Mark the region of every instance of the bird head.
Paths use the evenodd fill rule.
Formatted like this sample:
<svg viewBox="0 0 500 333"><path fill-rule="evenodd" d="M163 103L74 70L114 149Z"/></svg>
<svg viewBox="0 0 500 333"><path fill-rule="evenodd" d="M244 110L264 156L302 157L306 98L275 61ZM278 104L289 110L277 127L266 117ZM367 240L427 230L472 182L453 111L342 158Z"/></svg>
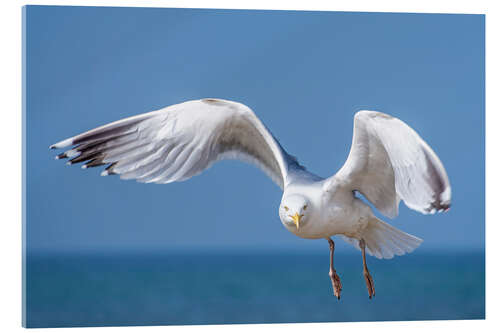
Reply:
<svg viewBox="0 0 500 333"><path fill-rule="evenodd" d="M288 228L295 229L297 232L303 226L307 223L309 202L304 196L296 194L283 197L280 207L279 212L280 218L283 224Z"/></svg>

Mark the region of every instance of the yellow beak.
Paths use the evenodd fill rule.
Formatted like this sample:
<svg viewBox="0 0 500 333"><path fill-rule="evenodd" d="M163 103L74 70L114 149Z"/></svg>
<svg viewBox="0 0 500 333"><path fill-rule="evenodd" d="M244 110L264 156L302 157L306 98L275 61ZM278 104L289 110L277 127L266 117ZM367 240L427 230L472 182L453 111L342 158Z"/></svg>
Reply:
<svg viewBox="0 0 500 333"><path fill-rule="evenodd" d="M300 220L302 216L297 213L294 214L296 215L290 216L292 219L298 231L299 227Z"/></svg>

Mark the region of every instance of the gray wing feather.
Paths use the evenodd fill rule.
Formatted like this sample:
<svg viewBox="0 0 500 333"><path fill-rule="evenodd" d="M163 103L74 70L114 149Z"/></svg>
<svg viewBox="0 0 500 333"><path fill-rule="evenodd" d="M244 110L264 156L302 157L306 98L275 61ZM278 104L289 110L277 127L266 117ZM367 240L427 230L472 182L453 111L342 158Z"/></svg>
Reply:
<svg viewBox="0 0 500 333"><path fill-rule="evenodd" d="M385 215L389 217L395 217L398 213L398 205L401 198L409 208L425 214L449 209L451 202L451 187L445 169L436 154L416 132L401 120L379 112L371 111L360 111L355 115L353 140L350 153L345 163L338 173L326 182L326 187L330 186L335 182L344 184L353 190L359 191Z"/></svg>
<svg viewBox="0 0 500 333"><path fill-rule="evenodd" d="M69 164L84 162L83 168L108 165L101 175L119 174L122 179L135 179L140 182L151 183L166 183L185 180L200 173L217 161L223 159L238 159L255 164L264 171L281 187L285 185L289 169L302 168L294 158L287 154L278 142L248 107L239 103L217 99L204 99L178 104L159 110L128 118L108 124L54 144L51 148L73 147L55 158L70 158Z"/></svg>

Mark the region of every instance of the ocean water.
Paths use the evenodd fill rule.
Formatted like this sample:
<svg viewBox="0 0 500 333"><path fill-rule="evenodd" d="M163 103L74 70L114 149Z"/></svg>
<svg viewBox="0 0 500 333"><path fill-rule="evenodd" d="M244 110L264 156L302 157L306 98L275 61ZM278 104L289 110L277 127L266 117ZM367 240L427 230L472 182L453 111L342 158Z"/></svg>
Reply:
<svg viewBox="0 0 500 333"><path fill-rule="evenodd" d="M369 256L368 265L375 282L376 296L369 300L362 274L361 254L336 253L335 265L344 285L340 302L333 295L328 273L329 259L326 252L305 254L291 253L258 254L252 253L166 253L66 254L62 255L30 253L27 257L26 284L26 327L33 327L156 325L322 322L361 321L484 319L485 315L485 264L483 251L458 253L415 253L390 260L379 260Z"/></svg>

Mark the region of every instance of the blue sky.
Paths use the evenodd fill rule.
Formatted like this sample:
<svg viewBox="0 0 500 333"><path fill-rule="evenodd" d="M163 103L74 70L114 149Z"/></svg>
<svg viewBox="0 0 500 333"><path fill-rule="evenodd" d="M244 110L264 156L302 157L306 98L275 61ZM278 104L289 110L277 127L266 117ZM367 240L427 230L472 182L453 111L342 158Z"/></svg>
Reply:
<svg viewBox="0 0 500 333"><path fill-rule="evenodd" d="M289 233L281 224L277 212L281 197L281 190L257 168L237 161L223 161L188 181L166 185L142 184L113 177L99 177L99 169L83 170L54 160L55 152L47 150L50 144L109 122L191 99L214 97L239 101L251 107L287 150L312 171L322 176L333 175L344 162L350 149L353 115L359 109L371 109L386 112L407 122L433 147L447 169L453 192L452 210L446 214L423 216L401 204L399 217L394 220L384 219L399 228L424 239L421 249L477 249L484 248L484 15L397 14L328 12L253 11L29 6L26 11L26 195L27 249L52 251L85 250L109 251L202 248L269 249L298 251L327 250L327 241L303 240Z"/></svg>

